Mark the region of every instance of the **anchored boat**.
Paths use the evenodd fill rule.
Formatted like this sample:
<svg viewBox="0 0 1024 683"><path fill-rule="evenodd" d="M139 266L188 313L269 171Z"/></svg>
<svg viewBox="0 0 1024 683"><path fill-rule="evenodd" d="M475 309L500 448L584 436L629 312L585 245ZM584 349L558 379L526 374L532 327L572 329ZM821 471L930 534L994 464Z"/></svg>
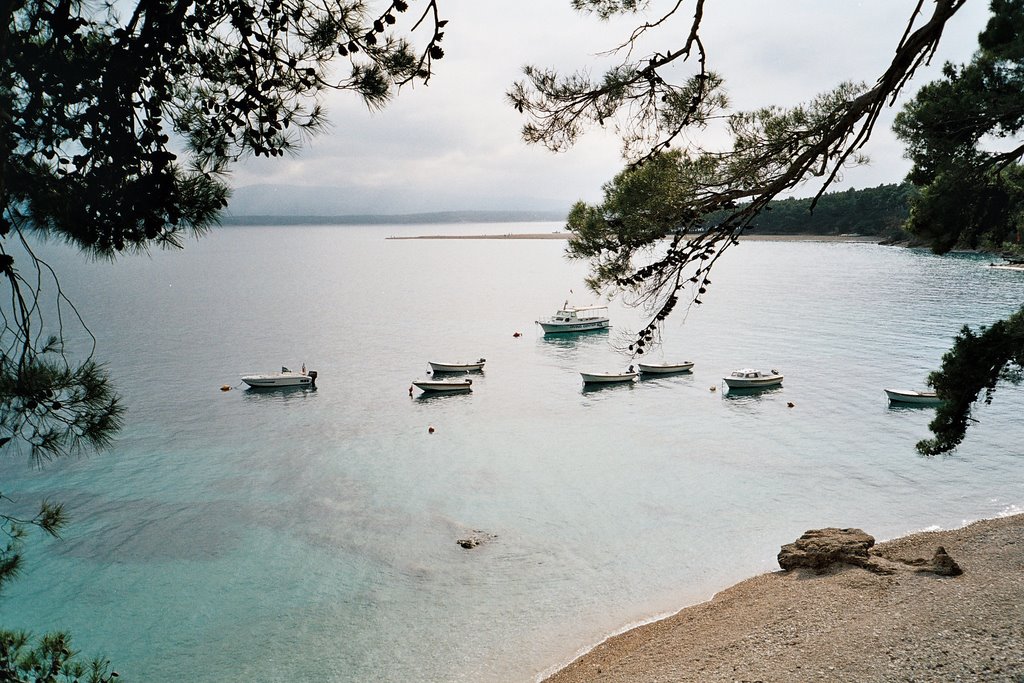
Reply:
<svg viewBox="0 0 1024 683"><path fill-rule="evenodd" d="M425 392L450 392L471 391L472 379L453 379L421 380L413 381L412 384Z"/></svg>
<svg viewBox="0 0 1024 683"><path fill-rule="evenodd" d="M282 367L280 372L246 375L241 377L242 381L253 388L275 388L301 386L315 388L315 381L317 377L317 372L311 370L307 372L304 365L300 372L292 371L286 367Z"/></svg>
<svg viewBox="0 0 1024 683"><path fill-rule="evenodd" d="M589 373L581 372L581 374L584 384L604 384L630 382L636 381L637 376L637 372L631 370L621 373L605 372Z"/></svg>
<svg viewBox="0 0 1024 683"><path fill-rule="evenodd" d="M481 358L474 362L453 362L455 363L428 361L433 372L438 373L449 373L472 372L482 371L486 359Z"/></svg>
<svg viewBox="0 0 1024 683"><path fill-rule="evenodd" d="M655 375L672 374L685 372L689 372L695 363L688 361L684 361L677 363L646 363L638 362L637 366L641 375Z"/></svg>
<svg viewBox="0 0 1024 683"><path fill-rule="evenodd" d="M574 307L564 306L551 317L535 321L541 327L545 334L572 333L608 329L610 320L607 311L607 306L596 306Z"/></svg>
<svg viewBox="0 0 1024 683"><path fill-rule="evenodd" d="M767 372L748 368L734 371L727 376L723 378L726 384L730 388L761 388L781 385L783 380L783 375L774 369Z"/></svg>
<svg viewBox="0 0 1024 683"><path fill-rule="evenodd" d="M890 389L884 389L890 403L903 404L911 404L925 406L934 406L943 402L934 391L925 391Z"/></svg>

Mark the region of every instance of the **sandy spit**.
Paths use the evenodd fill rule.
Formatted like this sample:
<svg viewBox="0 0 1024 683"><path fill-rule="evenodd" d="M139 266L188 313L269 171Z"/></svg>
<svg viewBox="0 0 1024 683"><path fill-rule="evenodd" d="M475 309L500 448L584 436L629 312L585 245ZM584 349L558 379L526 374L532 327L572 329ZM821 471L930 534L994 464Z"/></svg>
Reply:
<svg viewBox="0 0 1024 683"><path fill-rule="evenodd" d="M610 638L547 679L544 683L743 682L752 683L831 682L836 681L942 683L958 681L1024 683L1024 514L978 522L957 530L919 533L874 546L871 553L896 572L887 576L851 566L836 566L821 576L806 570L770 573L751 578L717 594L712 600ZM904 562L932 556L941 545L965 572L955 578L920 572Z"/></svg>

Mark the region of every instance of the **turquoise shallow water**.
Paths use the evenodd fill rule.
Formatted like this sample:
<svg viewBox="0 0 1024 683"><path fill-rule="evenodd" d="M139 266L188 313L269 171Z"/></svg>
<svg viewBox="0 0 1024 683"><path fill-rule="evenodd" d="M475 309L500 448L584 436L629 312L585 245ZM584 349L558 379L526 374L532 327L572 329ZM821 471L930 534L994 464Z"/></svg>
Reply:
<svg viewBox="0 0 1024 683"><path fill-rule="evenodd" d="M1024 291L1024 273L986 269L987 259L857 244L744 242L719 263L705 305L664 329L664 358L694 360L694 373L583 392L578 371L625 367L612 342L641 319L636 311L612 304L613 331L568 339L543 339L532 320L551 313L570 294L581 305L585 266L565 260L561 240L385 240L392 234L549 232L560 224L439 226L224 228L181 251L92 264L51 245L45 250L98 339L98 347L130 409L127 426L112 451L31 467L23 455L0 462L1 491L29 508L42 496L65 502L74 521L62 540L31 543L25 575L0 599L0 614L6 627L68 628L84 652L109 655L126 681L529 681L623 626L702 600L742 578L776 568L777 548L813 526L858 526L881 539L935 526L950 527L1024 508L1022 389L1001 388L960 450L934 459L915 454L931 411L887 407L883 386L920 387L962 324L987 324L1016 309ZM488 358L472 394L431 398L408 395L410 381L425 374L428 360ZM319 372L318 391L261 393L219 390L245 373L303 364ZM741 366L777 367L787 375L782 390L732 398L720 388L722 374ZM495 538L470 552L455 543L476 529Z"/></svg>

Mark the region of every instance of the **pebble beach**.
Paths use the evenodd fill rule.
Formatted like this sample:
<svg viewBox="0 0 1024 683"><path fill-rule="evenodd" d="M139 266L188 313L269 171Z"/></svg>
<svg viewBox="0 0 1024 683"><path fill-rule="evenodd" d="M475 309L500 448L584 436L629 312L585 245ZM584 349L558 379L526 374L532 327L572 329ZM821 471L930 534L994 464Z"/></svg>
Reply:
<svg viewBox="0 0 1024 683"><path fill-rule="evenodd" d="M774 572L751 578L717 594L712 600L611 637L543 681L547 683L618 682L736 682L759 683L855 681L936 683L958 681L1024 682L1024 514L977 522L955 530L918 533L875 545L869 554L891 574L838 563L821 574L805 569ZM963 570L960 576L941 576L920 570L920 561L931 557L941 545Z"/></svg>

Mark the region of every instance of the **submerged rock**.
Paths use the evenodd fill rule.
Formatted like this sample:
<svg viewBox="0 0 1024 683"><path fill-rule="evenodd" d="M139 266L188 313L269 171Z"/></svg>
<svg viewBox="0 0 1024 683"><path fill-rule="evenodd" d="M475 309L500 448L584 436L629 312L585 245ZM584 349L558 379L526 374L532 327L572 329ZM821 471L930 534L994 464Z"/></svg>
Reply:
<svg viewBox="0 0 1024 683"><path fill-rule="evenodd" d="M465 549L471 549L475 548L481 544L496 537L495 535L478 530L473 530L470 536L456 540L458 545Z"/></svg>
<svg viewBox="0 0 1024 683"><path fill-rule="evenodd" d="M778 555L778 561L781 568L786 571L798 568L808 568L821 573L832 565L838 563L851 564L876 571L880 568L869 559L869 549L875 544L875 539L860 529L848 528L824 528L805 532L801 537L794 542L783 546Z"/></svg>

